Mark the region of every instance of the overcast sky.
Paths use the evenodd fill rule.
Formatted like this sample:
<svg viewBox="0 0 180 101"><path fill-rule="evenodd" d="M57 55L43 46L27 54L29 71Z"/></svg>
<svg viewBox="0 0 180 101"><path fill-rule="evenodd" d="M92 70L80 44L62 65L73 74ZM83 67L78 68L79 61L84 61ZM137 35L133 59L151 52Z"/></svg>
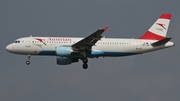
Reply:
<svg viewBox="0 0 180 101"><path fill-rule="evenodd" d="M1 0L0 3L0 49L1 53L0 58L0 101L79 101L176 101L180 100L180 61L179 63L180 57L179 55L180 49L179 45L180 41L180 11L179 0ZM12 43L15 39L26 36L68 36L83 37L87 36L98 29L109 26L108 32L103 33L104 36L109 37L119 38L123 37L128 38L137 38L144 34L149 27L153 24L162 13L171 13L173 14L168 33L168 37L172 37L172 41L176 43L176 46L167 49L135 56L127 57L113 58L89 59L89 67L86 71L82 67L82 62L75 63L71 65L65 66L56 65L56 57L36 56L32 56L30 65L28 67L25 63L28 57L9 53L5 49L6 45Z"/></svg>

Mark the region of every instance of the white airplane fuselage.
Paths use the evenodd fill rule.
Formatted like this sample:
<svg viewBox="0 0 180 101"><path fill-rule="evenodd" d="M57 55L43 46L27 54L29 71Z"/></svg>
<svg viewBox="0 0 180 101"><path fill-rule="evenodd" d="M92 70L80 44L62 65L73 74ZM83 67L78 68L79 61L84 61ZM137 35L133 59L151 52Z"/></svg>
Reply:
<svg viewBox="0 0 180 101"><path fill-rule="evenodd" d="M174 46L174 43L172 42L168 42L164 45L163 45L156 47L152 47L154 46L150 45L158 40L150 40L134 39L130 39L112 38L103 38L95 44L92 48L91 54L86 54L88 58L101 57L113 57L126 56L144 53L157 50ZM61 37L23 37L25 38L20 38L18 39L13 43L7 46L6 48L9 52L17 54L28 55L28 54L33 55L47 55L56 56L56 47L61 46L70 46L75 43L79 41L84 38L79 38ZM81 57L81 55L77 56L77 55L73 57ZM42 39L42 41L38 40L36 39Z"/></svg>

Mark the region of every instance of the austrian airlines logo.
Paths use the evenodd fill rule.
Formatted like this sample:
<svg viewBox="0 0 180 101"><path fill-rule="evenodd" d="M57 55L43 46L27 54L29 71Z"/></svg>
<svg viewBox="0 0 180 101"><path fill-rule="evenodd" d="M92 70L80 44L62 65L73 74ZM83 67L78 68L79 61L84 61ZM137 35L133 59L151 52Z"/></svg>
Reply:
<svg viewBox="0 0 180 101"><path fill-rule="evenodd" d="M157 23L156 24L160 26L166 30L165 25L166 24Z"/></svg>
<svg viewBox="0 0 180 101"><path fill-rule="evenodd" d="M45 45L46 45L46 42L45 44L44 39L36 38L35 39L39 41Z"/></svg>

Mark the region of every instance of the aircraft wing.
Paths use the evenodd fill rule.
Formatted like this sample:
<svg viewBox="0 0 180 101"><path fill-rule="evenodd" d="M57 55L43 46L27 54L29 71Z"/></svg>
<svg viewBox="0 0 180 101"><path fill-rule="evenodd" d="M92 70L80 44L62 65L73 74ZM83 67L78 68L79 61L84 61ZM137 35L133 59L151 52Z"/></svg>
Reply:
<svg viewBox="0 0 180 101"><path fill-rule="evenodd" d="M105 31L106 31L108 27L104 27L106 28L100 29L90 35L79 41L72 45L73 49L76 50L91 50L92 46L95 45L96 42L102 38L101 34Z"/></svg>

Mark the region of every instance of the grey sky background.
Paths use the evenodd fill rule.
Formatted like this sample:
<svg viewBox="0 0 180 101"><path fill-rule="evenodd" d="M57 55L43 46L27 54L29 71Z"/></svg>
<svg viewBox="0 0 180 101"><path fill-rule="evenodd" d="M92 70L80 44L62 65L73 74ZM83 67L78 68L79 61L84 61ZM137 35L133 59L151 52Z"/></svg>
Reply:
<svg viewBox="0 0 180 101"><path fill-rule="evenodd" d="M0 0L0 38L1 42L0 71L0 101L55 101L59 100L64 101L135 101L176 101L180 100L180 78L179 47L180 21L179 0L73 0ZM104 36L118 38L122 37L129 38L137 38L144 34L149 27L153 24L162 13L171 13L173 14L168 33L168 37L172 37L172 41L176 43L176 46L166 49L146 54L128 57L93 59L89 59L89 68L86 70L82 69L82 62L80 62L66 66L62 66L56 65L56 57L36 56L31 56L31 63L28 67L25 63L28 57L9 53L5 49L6 45L12 43L15 39L26 36L66 36L85 37L100 28L110 26L107 32L103 33Z"/></svg>

